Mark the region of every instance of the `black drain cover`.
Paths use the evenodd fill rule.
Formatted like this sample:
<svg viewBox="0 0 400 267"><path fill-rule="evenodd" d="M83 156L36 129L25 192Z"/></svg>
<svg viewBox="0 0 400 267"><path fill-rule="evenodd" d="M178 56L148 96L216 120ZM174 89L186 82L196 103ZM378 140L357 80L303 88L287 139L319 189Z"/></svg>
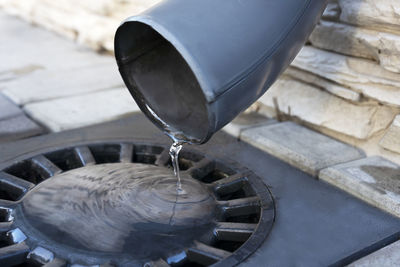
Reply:
<svg viewBox="0 0 400 267"><path fill-rule="evenodd" d="M167 148L159 145L123 142L109 142L62 148L36 155L16 162L4 168L0 176L9 185L1 190L4 201L0 203L0 208L7 209L8 216L3 219L8 229L2 233L5 241L0 251L4 251L18 244L19 248L12 252L4 253L3 257L14 264L24 263L41 264L56 260L71 264L90 265L108 264L120 266L207 266L212 264L233 265L248 257L263 241L272 227L275 212L272 198L266 186L252 173L246 169L216 161L200 153L187 150L182 150L180 163L184 193L177 194L176 179L172 172ZM22 256L13 261L11 256L19 252Z"/></svg>

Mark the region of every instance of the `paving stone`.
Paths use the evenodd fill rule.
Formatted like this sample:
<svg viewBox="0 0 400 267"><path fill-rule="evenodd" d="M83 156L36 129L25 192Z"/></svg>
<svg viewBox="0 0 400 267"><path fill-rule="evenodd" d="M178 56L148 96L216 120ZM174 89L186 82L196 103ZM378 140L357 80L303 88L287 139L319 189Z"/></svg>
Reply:
<svg viewBox="0 0 400 267"><path fill-rule="evenodd" d="M56 132L68 129L76 128L117 119L139 110L136 104L127 89L123 88L115 89L88 94L35 103L26 105L24 109L32 118L49 128L52 131Z"/></svg>
<svg viewBox="0 0 400 267"><path fill-rule="evenodd" d="M362 199L367 202L396 216L400 217L400 166L381 157L376 156L362 159L330 167L323 170L319 173L319 178L342 189L355 196Z"/></svg>
<svg viewBox="0 0 400 267"><path fill-rule="evenodd" d="M398 267L400 262L400 241L391 244L365 257L349 265L349 267L371 267L375 266L384 267Z"/></svg>
<svg viewBox="0 0 400 267"><path fill-rule="evenodd" d="M0 121L0 142L7 142L38 135L45 131L34 122L30 119L24 115L20 115L15 117Z"/></svg>
<svg viewBox="0 0 400 267"><path fill-rule="evenodd" d="M364 156L363 152L355 148L291 122L282 123L266 126L258 127L243 131L241 139L294 166L312 175L316 176L321 169L341 163L361 158Z"/></svg>
<svg viewBox="0 0 400 267"><path fill-rule="evenodd" d="M24 105L30 103L52 99L108 89L115 88L123 86L123 81L118 71L117 63L113 62L105 64L103 63L98 65L76 69L76 68L64 71L39 70L29 75L4 83L0 86L4 88L3 93L19 105Z"/></svg>
<svg viewBox="0 0 400 267"><path fill-rule="evenodd" d="M22 110L8 99L2 94L0 92L0 121L3 120L23 114Z"/></svg>
<svg viewBox="0 0 400 267"><path fill-rule="evenodd" d="M222 130L235 137L239 137L242 131L248 129L265 125L269 125L277 122L276 120L268 118L260 114L255 112L250 112L252 113L243 113L238 116L230 123L225 126Z"/></svg>
<svg viewBox="0 0 400 267"><path fill-rule="evenodd" d="M54 71L91 66L103 63L115 64L114 58L110 56L100 55L89 49L81 46L56 34L41 28L27 25L27 23L17 18L0 12L0 32L3 39L0 43L0 56L1 60L0 67L0 81L14 79L20 76L27 75L41 69L45 69Z"/></svg>

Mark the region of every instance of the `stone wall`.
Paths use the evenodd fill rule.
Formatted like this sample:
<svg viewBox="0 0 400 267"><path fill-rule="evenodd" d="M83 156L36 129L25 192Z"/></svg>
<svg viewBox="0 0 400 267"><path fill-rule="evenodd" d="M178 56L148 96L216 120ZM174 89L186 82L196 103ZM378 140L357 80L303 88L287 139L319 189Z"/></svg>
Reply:
<svg viewBox="0 0 400 267"><path fill-rule="evenodd" d="M260 100L258 107L259 111L282 120L296 120L314 129L361 148L369 155L381 155L400 163L400 116L396 116L400 113L400 2L396 0L336 0L330 2L319 24L314 31L307 44L281 78Z"/></svg>
<svg viewBox="0 0 400 267"><path fill-rule="evenodd" d="M329 3L321 21L314 31L307 44L293 63L280 79L260 100L252 109L280 120L294 120L325 134L361 148L369 155L381 155L400 164L400 107L400 0L334 0ZM65 35L100 51L112 51L114 33L121 20L142 10L161 0L56 0L0 0L0 7L10 13L16 14L30 21Z"/></svg>
<svg viewBox="0 0 400 267"><path fill-rule="evenodd" d="M87 45L99 51L112 51L115 31L123 19L136 14L153 5L161 0L54 0L0 0L0 7L8 13L17 15L33 23L54 31Z"/></svg>

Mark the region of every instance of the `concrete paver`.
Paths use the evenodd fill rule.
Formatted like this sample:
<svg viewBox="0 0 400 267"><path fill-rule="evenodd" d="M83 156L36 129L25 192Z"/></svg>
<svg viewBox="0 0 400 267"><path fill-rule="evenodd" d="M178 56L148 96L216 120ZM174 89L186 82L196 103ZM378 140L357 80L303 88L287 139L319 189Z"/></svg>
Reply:
<svg viewBox="0 0 400 267"><path fill-rule="evenodd" d="M24 109L32 118L49 128L52 131L56 132L90 125L112 120L120 118L134 112L140 111L127 89L123 88L110 90L70 97L63 98L35 103L26 105Z"/></svg>
<svg viewBox="0 0 400 267"><path fill-rule="evenodd" d="M38 70L49 70L54 71L67 70L77 68L84 66L94 66L103 63L115 64L112 56L100 55L89 49L78 45L73 42L44 29L30 25L26 22L12 16L0 12L0 32L2 35L2 42L0 42L0 83L5 80L8 81L23 76L28 75Z"/></svg>
<svg viewBox="0 0 400 267"><path fill-rule="evenodd" d="M109 55L102 55L46 30L33 26L15 17L0 13L0 31L6 41L0 43L0 90L8 98L19 105L31 118L52 131L60 131L112 120L139 110L122 81L114 57ZM20 131L19 127L14 128L10 126L9 122L2 122L7 134L13 130ZM12 110L4 106L8 113L4 117L12 116ZM20 123L21 118L15 123Z"/></svg>
<svg viewBox="0 0 400 267"><path fill-rule="evenodd" d="M98 65L89 67L77 68L69 70L61 71L39 70L31 74L9 82L3 83L3 93L19 105L25 105L30 103L76 95L109 89L123 87L123 81L114 62L106 64L102 63Z"/></svg>
<svg viewBox="0 0 400 267"><path fill-rule="evenodd" d="M359 150L353 147L308 129L292 122L285 122L272 125L252 128L242 132L241 139L302 170L312 175L316 176L319 170L330 166L364 157L363 153Z"/></svg>
<svg viewBox="0 0 400 267"><path fill-rule="evenodd" d="M223 130L231 135L236 137L240 137L241 133L245 130L251 128L265 125L269 125L277 122L276 120L268 118L258 113L253 112L251 113L243 113L238 116L230 123L226 125L223 129Z"/></svg>
<svg viewBox="0 0 400 267"><path fill-rule="evenodd" d="M350 267L373 267L377 266L382 267L398 267L400 262L400 241L398 241L377 251L353 263L348 266Z"/></svg>
<svg viewBox="0 0 400 267"><path fill-rule="evenodd" d="M29 137L37 135L44 133L44 130L33 121L24 115L20 115L18 116L3 120L0 120L0 142L7 142Z"/></svg>
<svg viewBox="0 0 400 267"><path fill-rule="evenodd" d="M344 190L353 195L362 199L367 202L396 216L400 217L400 166L383 158L375 156L341 164L327 168L321 171L319 175L319 178Z"/></svg>
<svg viewBox="0 0 400 267"><path fill-rule="evenodd" d="M0 121L3 120L23 114L22 110L16 105L13 103L2 94L0 92Z"/></svg>

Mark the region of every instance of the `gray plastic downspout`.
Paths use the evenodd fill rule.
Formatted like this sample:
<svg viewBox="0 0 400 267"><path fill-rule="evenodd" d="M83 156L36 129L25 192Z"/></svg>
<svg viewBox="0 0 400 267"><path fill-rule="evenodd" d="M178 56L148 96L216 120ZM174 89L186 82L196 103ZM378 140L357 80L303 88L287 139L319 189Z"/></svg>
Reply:
<svg viewBox="0 0 400 267"><path fill-rule="evenodd" d="M175 132L181 132L197 143L204 143L215 133L264 94L295 57L308 38L326 6L327 0L165 0L140 15L128 18L117 30L115 38L115 55L124 81L142 111L158 126L163 129L167 127L163 122Z"/></svg>

